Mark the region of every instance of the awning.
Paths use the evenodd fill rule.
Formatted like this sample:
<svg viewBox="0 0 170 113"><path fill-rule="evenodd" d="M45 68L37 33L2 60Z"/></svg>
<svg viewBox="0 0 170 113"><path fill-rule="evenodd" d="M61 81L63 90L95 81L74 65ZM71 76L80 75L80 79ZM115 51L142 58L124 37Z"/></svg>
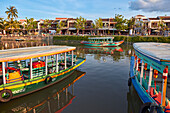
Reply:
<svg viewBox="0 0 170 113"><path fill-rule="evenodd" d="M76 30L76 28L69 28L69 30Z"/></svg>

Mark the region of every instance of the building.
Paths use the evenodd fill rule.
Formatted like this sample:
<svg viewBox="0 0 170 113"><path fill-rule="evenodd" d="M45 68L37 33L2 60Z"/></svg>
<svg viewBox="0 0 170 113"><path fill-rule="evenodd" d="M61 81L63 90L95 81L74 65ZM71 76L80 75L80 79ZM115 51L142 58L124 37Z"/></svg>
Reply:
<svg viewBox="0 0 170 113"><path fill-rule="evenodd" d="M170 29L170 16L158 16L155 18L148 18L142 15L138 15L134 17L135 19L135 27L134 25L135 34L146 35L163 35L165 30L166 30Z"/></svg>
<svg viewBox="0 0 170 113"><path fill-rule="evenodd" d="M107 34L108 35L113 35L114 34L116 30L115 26L116 22L115 23L113 18L102 18L102 26L103 24L102 28L99 28L99 34L102 35L100 34L105 35Z"/></svg>

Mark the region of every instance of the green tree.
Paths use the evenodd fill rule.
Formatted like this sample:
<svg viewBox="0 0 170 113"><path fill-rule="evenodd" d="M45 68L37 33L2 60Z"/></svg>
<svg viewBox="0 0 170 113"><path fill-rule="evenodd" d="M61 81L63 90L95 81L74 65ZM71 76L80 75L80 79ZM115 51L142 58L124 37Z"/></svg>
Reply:
<svg viewBox="0 0 170 113"><path fill-rule="evenodd" d="M135 20L136 19L132 17L131 19L127 20L128 29L133 31L132 32L134 31Z"/></svg>
<svg viewBox="0 0 170 113"><path fill-rule="evenodd" d="M6 29L7 31L6 25L7 27L7 21L2 18L0 18L0 30L2 30L4 35L6 34Z"/></svg>
<svg viewBox="0 0 170 113"><path fill-rule="evenodd" d="M51 23L49 19L45 19L43 25L41 27L45 29L45 30L47 34L47 30L50 26L51 28Z"/></svg>
<svg viewBox="0 0 170 113"><path fill-rule="evenodd" d="M17 13L18 14L17 8L16 10L15 6L10 6L10 7L6 9L8 10L4 12L7 14L7 19L11 21L15 20L14 19L14 18L18 18L18 17Z"/></svg>
<svg viewBox="0 0 170 113"><path fill-rule="evenodd" d="M123 30L127 29L126 20L127 22L126 18L125 20L123 15L116 14L115 17L115 22L117 22L115 26L115 27L118 31L120 35L120 31Z"/></svg>
<svg viewBox="0 0 170 113"><path fill-rule="evenodd" d="M83 17L80 16L78 19L78 17L76 18L75 27L77 30L77 34L79 34L80 29L84 28L83 27L83 23L82 20L83 22Z"/></svg>
<svg viewBox="0 0 170 113"><path fill-rule="evenodd" d="M62 32L64 25L65 27L65 21L60 21L58 28L59 26L59 31L61 35L61 30Z"/></svg>
<svg viewBox="0 0 170 113"><path fill-rule="evenodd" d="M12 32L13 35L14 31L20 28L19 24L20 26L20 24L16 19L15 21L7 22L6 27L5 25L5 29L10 29Z"/></svg>
<svg viewBox="0 0 170 113"><path fill-rule="evenodd" d="M102 28L103 26L102 19L100 18L95 20L95 24L93 24L93 28L97 30L97 35L99 35L99 28Z"/></svg>
<svg viewBox="0 0 170 113"><path fill-rule="evenodd" d="M158 24L158 29L160 30L160 34L163 35L164 30L165 32L166 27L163 20L161 19Z"/></svg>
<svg viewBox="0 0 170 113"><path fill-rule="evenodd" d="M82 29L84 35L84 32L87 20L84 18L82 18Z"/></svg>

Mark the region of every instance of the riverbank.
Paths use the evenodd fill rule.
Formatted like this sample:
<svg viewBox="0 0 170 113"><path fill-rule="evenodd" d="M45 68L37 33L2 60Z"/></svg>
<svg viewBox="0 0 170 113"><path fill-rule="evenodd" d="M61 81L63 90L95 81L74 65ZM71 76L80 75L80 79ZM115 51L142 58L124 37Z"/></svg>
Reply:
<svg viewBox="0 0 170 113"><path fill-rule="evenodd" d="M170 43L170 37L166 37L156 36L152 37L152 36L145 37L147 36L111 36L114 37L114 41L118 41L123 40L126 42L159 42L166 43ZM54 35L53 40L59 40L70 41L72 40L81 41L83 40L88 41L88 37L100 37L98 36L55 36Z"/></svg>

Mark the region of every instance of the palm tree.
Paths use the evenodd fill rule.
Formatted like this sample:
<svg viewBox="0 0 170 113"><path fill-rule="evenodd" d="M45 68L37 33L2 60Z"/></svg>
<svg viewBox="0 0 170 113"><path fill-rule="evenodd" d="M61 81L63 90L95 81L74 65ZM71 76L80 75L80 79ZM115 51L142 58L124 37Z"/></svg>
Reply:
<svg viewBox="0 0 170 113"><path fill-rule="evenodd" d="M165 22L161 20L163 19L161 19L158 24L158 28L160 31L161 36L162 35L166 27L164 23Z"/></svg>
<svg viewBox="0 0 170 113"><path fill-rule="evenodd" d="M46 29L45 30L47 34L47 30L51 25L51 23L49 19L45 19L43 24L42 27L42 28Z"/></svg>
<svg viewBox="0 0 170 113"><path fill-rule="evenodd" d="M7 18L8 20L13 21L14 18L18 18L18 14L17 16L18 12L16 8L15 7L15 6L10 6L10 7L6 9L8 10L4 12L8 15Z"/></svg>
<svg viewBox="0 0 170 113"><path fill-rule="evenodd" d="M132 30L132 34L134 30L135 20L136 19L132 17L130 20L127 20L127 23L129 31Z"/></svg>
<svg viewBox="0 0 170 113"><path fill-rule="evenodd" d="M60 34L61 34L61 30L62 32L64 25L65 27L65 21L60 21L59 26L58 24Z"/></svg>
<svg viewBox="0 0 170 113"><path fill-rule="evenodd" d="M37 28L37 22L33 20L35 19L33 18L28 19L26 16L26 25L24 25L24 26L27 31L27 33L28 31L30 35L32 29L33 31L34 29L34 33L36 28Z"/></svg>
<svg viewBox="0 0 170 113"><path fill-rule="evenodd" d="M12 31L12 35L14 31L15 30L19 28L19 23L16 19L15 21L7 22L5 29L10 29Z"/></svg>
<svg viewBox="0 0 170 113"><path fill-rule="evenodd" d="M95 25L92 26L97 30L97 35L99 35L99 30L98 29L103 27L102 19L100 18L95 20Z"/></svg>
<svg viewBox="0 0 170 113"><path fill-rule="evenodd" d="M84 34L85 27L86 25L86 21L88 21L84 18L82 18L82 26L83 34Z"/></svg>
<svg viewBox="0 0 170 113"><path fill-rule="evenodd" d="M4 36L6 33L6 29L7 21L2 18L0 18L0 28L3 32Z"/></svg>
<svg viewBox="0 0 170 113"><path fill-rule="evenodd" d="M78 16L75 23L75 27L77 30L77 34L79 34L79 30L82 29L83 24L82 20L83 22L83 19L80 15L79 19Z"/></svg>

